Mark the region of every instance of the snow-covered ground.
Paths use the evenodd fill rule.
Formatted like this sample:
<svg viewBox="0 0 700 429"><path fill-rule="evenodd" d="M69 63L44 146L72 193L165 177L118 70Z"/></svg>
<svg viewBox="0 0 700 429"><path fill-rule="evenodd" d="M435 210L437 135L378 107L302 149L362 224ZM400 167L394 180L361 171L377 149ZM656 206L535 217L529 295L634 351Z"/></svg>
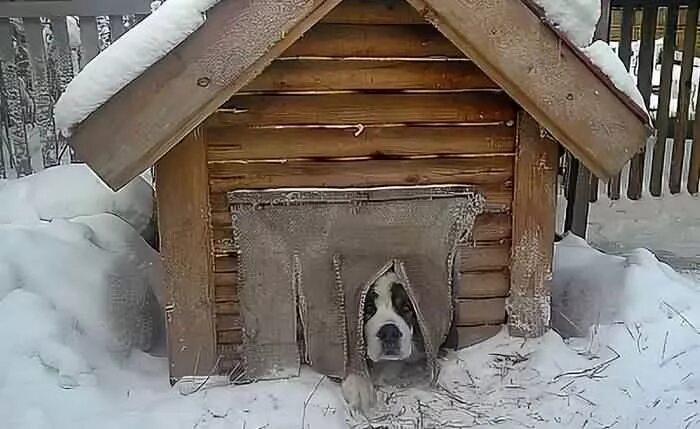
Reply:
<svg viewBox="0 0 700 429"><path fill-rule="evenodd" d="M26 179L0 183L0 342L0 427L17 429L54 428L321 428L368 427L364 417L350 418L336 384L306 368L298 379L233 386L214 380L196 392L186 383L170 387L158 329L145 331L143 321L154 315L147 299L138 300L140 311L128 312L113 303L122 290L142 292L158 284L161 273L157 256L142 238L152 209L148 184L140 178L116 195L110 192L83 166L56 167ZM442 371L438 388L380 389L380 407L369 417L375 427L424 428L502 427L507 428L700 428L700 285L674 271L645 250L628 251L626 258L598 253L577 237L567 237L556 246L553 321L563 335L580 334L583 338L564 340L554 330L539 340L511 339L505 332L477 346L449 354L442 363ZM151 348L151 355L129 345Z"/></svg>

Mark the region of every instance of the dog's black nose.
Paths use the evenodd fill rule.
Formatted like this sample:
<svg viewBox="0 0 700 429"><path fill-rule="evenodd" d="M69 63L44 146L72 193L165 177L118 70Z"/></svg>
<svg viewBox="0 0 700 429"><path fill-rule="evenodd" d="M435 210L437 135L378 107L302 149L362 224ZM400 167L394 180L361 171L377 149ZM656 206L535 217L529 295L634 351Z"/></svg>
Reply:
<svg viewBox="0 0 700 429"><path fill-rule="evenodd" d="M401 338L402 334L398 327L394 324L386 324L381 327L377 333L377 337L384 342L394 342Z"/></svg>

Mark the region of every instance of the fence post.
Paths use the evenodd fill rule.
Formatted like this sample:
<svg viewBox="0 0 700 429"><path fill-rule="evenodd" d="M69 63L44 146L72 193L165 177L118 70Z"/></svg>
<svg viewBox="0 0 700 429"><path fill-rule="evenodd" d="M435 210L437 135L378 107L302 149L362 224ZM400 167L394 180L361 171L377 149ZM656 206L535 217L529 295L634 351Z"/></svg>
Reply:
<svg viewBox="0 0 700 429"><path fill-rule="evenodd" d="M592 175L588 169L576 159L572 156L568 155L569 174L568 185L566 194L567 204L565 223L565 230L570 231L583 238L586 238L589 210L589 202L597 200L598 186L598 179ZM611 6L611 0L601 0L601 14L596 31L593 39L608 40L609 34Z"/></svg>

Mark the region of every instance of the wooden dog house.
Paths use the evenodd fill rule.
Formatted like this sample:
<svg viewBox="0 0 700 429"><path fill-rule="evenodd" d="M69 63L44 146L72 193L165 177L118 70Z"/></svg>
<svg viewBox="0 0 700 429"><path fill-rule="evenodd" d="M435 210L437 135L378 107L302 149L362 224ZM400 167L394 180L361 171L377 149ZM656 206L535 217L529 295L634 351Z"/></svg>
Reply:
<svg viewBox="0 0 700 429"><path fill-rule="evenodd" d="M549 322L549 289L555 222L556 177L559 141L600 178L612 176L644 145L651 133L646 113L621 92L525 0L494 0L475 2L446 0L222 0L210 10L203 26L72 129L72 148L115 190L155 163L156 190L162 254L166 265L167 321L172 377L208 374L217 360L223 373L237 361L241 336L231 226L225 193L232 190L295 187L351 187L422 184L473 184L486 198L486 212L477 219L469 247L462 251L456 325L462 345L493 335L506 321L512 334L530 337L544 334Z"/></svg>

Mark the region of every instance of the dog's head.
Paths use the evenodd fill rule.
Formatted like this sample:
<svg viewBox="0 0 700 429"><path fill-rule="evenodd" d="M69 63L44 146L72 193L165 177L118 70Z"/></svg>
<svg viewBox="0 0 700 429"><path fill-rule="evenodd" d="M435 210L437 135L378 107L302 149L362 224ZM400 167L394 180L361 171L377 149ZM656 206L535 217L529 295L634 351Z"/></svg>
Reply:
<svg viewBox="0 0 700 429"><path fill-rule="evenodd" d="M391 271L381 276L371 287L365 300L364 319L364 331L368 357L373 361L392 360L403 360L408 358L413 351L413 336L416 323L416 316L412 305L403 285L399 281L395 273Z"/></svg>

